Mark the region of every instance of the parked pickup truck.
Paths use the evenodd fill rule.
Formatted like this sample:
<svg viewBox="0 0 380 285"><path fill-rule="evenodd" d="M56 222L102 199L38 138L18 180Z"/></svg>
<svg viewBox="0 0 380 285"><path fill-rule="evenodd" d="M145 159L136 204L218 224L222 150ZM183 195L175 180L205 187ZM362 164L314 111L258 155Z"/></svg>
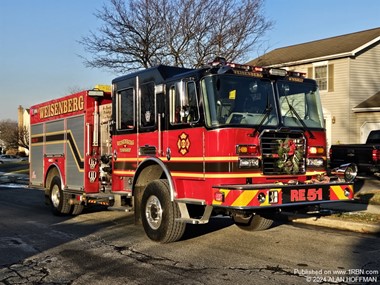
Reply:
<svg viewBox="0 0 380 285"><path fill-rule="evenodd" d="M373 174L380 177L380 130L372 130L368 136L365 144L346 144L332 145L330 149L330 168L336 168L348 163L355 163L358 169L359 173Z"/></svg>

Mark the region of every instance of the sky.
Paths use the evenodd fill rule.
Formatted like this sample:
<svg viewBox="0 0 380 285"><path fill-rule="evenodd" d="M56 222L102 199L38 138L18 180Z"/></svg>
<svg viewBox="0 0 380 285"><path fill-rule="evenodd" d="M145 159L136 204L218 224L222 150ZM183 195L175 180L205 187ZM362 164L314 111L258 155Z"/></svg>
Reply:
<svg viewBox="0 0 380 285"><path fill-rule="evenodd" d="M89 57L79 42L82 37L89 35L90 31L95 31L102 23L93 14L109 1L107 0L0 0L0 120L17 120L17 110L19 105L26 108L38 103L60 97L69 94L71 90L86 89L92 88L97 84L110 84L112 79L120 75L105 70L85 68L81 56ZM273 28L264 35L262 48L252 52L248 57L248 61L263 53L278 48L336 36L380 27L380 0L265 0L263 12L266 18L274 23Z"/></svg>

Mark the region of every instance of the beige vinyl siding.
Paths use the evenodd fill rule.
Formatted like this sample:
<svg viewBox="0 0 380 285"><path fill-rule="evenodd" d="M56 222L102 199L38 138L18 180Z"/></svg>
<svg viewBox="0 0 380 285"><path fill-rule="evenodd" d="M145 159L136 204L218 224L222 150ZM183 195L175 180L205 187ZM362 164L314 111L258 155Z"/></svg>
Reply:
<svg viewBox="0 0 380 285"><path fill-rule="evenodd" d="M348 87L349 65L349 61L347 58L332 60L327 63L331 72L333 69L333 74L329 74L330 79L329 80L330 85L333 80L333 87L329 85L329 89L334 91L320 91L322 104L324 109L331 113L331 117L335 117L335 124L332 124L331 137L331 144L344 143L349 143L349 138L348 134L349 124L347 114L350 112L348 96L349 86ZM294 70L307 73L308 78L315 76L312 74L313 66L311 63L306 65L290 66L288 70Z"/></svg>
<svg viewBox="0 0 380 285"><path fill-rule="evenodd" d="M334 83L334 87L332 92L325 91L321 91L321 96L322 104L323 108L327 109L331 114L332 118L335 117L335 124L332 124L331 140L331 144L344 143L348 142L348 136L347 131L349 127L347 118L347 114L349 107L347 96L349 88L347 81L349 75L348 68L348 59L344 59L332 60L328 62L328 65L333 65L334 75L333 73Z"/></svg>
<svg viewBox="0 0 380 285"><path fill-rule="evenodd" d="M350 143L358 143L360 139L360 126L364 123L362 118L368 116L368 118L373 117L374 113L366 113L362 114L358 113L354 114L351 108L353 108L376 93L380 91L380 46L379 44L374 47L366 50L354 58L350 59L350 75L349 79L350 85L349 94L350 98L349 103L350 112L349 113L353 118L349 131L350 135L349 140Z"/></svg>
<svg viewBox="0 0 380 285"><path fill-rule="evenodd" d="M355 113L356 121L355 128L359 134L358 143L360 143L360 136L363 140L367 138L366 137L362 131L364 130L362 130L366 124L380 125L380 112L365 112L361 113Z"/></svg>
<svg viewBox="0 0 380 285"><path fill-rule="evenodd" d="M356 118L355 129L359 131L357 132L360 132L360 130L365 123L380 122L380 112L364 112L362 113L355 113Z"/></svg>

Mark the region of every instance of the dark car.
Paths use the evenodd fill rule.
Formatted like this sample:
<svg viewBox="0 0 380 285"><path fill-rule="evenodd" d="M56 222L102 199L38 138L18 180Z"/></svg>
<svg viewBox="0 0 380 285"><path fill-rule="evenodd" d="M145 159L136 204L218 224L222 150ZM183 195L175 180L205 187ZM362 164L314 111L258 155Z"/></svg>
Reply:
<svg viewBox="0 0 380 285"><path fill-rule="evenodd" d="M332 145L330 151L330 167L335 168L339 167L344 164L350 163L354 163L358 168L359 173L373 174L379 177L380 173L380 130L372 130L369 135L365 144L346 144Z"/></svg>
<svg viewBox="0 0 380 285"><path fill-rule="evenodd" d="M0 164L7 163L11 163L20 162L24 160L20 157L15 155L0 155Z"/></svg>

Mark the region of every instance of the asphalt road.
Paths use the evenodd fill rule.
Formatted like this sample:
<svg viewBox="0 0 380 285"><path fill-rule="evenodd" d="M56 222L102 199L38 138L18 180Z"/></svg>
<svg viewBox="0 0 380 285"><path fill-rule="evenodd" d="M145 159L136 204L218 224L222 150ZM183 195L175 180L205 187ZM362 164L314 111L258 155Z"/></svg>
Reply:
<svg viewBox="0 0 380 285"><path fill-rule="evenodd" d="M206 225L188 227L184 239L175 243L163 245L155 243L147 239L141 226L134 225L132 214L91 209L76 217L57 217L52 215L48 207L44 205L42 190L4 187L0 184L0 284L221 284L307 284L311 283L340 284L375 284L380 282L380 238L376 236L331 230L318 227L309 227L290 224L279 224L266 231L253 233L242 231L236 227L227 218L216 218Z"/></svg>
<svg viewBox="0 0 380 285"><path fill-rule="evenodd" d="M23 161L23 162L10 163L6 163L0 164L0 172L15 172L23 170L25 174L26 173L27 173L29 169L29 164L27 161Z"/></svg>

